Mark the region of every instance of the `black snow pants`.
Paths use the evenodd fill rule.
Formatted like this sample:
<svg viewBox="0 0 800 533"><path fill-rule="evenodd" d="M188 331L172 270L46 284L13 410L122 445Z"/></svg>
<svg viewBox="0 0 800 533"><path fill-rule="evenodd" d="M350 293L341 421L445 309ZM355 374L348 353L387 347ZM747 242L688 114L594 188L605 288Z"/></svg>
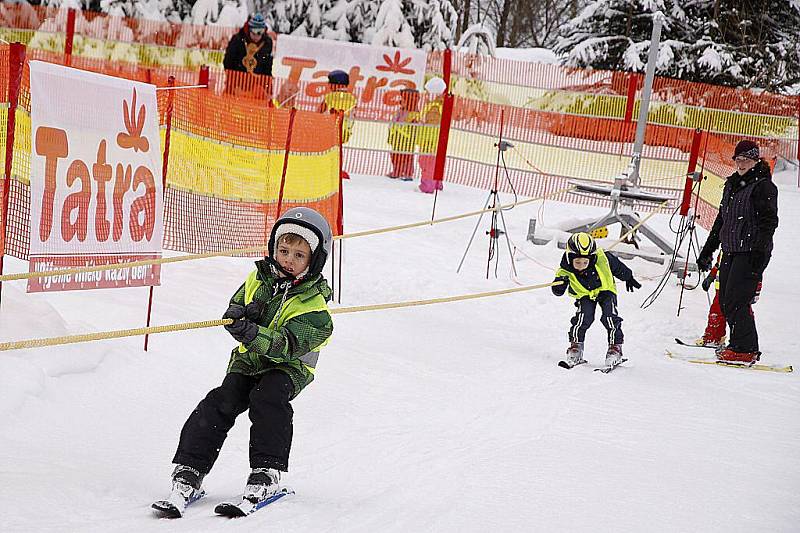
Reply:
<svg viewBox="0 0 800 533"><path fill-rule="evenodd" d="M278 370L272 370L260 376L247 376L235 373L227 373L220 387L211 390L190 415L183 427L173 463L190 466L205 474L209 472L217 459L223 443L237 416L249 409L251 424L249 448L249 459L251 468L273 468L283 471L287 470L292 437L292 426L293 410L289 401L293 394L293 386L288 374Z"/></svg>
<svg viewBox="0 0 800 533"><path fill-rule="evenodd" d="M601 291L598 295L596 300L586 297L576 300L575 305L578 309L576 313L571 320L571 326L568 336L570 342L584 342L586 332L593 322L595 317L596 306L599 305L601 309L601 321L608 333L608 344L623 344L624 338L621 326L622 318L617 315L617 295L610 291Z"/></svg>
<svg viewBox="0 0 800 533"><path fill-rule="evenodd" d="M751 253L723 253L719 271L719 299L721 309L730 327L729 349L738 352L757 352L759 348L758 336L751 304L762 276L766 264L754 268L751 262Z"/></svg>

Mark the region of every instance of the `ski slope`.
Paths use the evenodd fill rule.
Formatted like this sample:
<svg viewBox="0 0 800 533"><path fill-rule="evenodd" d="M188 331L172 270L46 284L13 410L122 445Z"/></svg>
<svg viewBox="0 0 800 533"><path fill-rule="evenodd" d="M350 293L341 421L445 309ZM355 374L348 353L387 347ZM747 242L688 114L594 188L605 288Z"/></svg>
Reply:
<svg viewBox="0 0 800 533"><path fill-rule="evenodd" d="M620 294L627 363L608 376L590 370L604 360L605 330L596 322L587 336L587 365L567 371L556 366L564 351L573 302L546 289L472 301L335 316L335 337L320 359L316 381L295 400L295 435L289 473L283 478L298 494L234 523L213 514L214 505L241 492L247 475L248 419L240 417L204 487L210 495L190 508L183 520L154 519L149 504L168 493L172 457L182 423L200 399L222 380L233 341L222 328L155 335L144 353L141 337L0 353L0 531L161 532L167 531L396 532L626 531L797 532L800 516L797 496L800 485L800 372L784 375L667 361L664 352L675 336L693 338L702 333L709 301L700 289L684 294L685 309L676 317L679 289L674 278L654 305L643 311L638 306L656 285L662 266L637 259L627 262L644 286L639 292ZM547 226L606 210L550 202L520 206L504 214L516 252L517 280L511 278L509 255L501 240L498 275L486 280L487 218L483 218L460 275L455 272L476 223L476 218L345 241L341 306L434 298L549 282L561 253L553 243L538 247L524 241L530 217ZM130 289L26 295L22 282L3 283L0 335L2 341L138 327L145 323L147 289ZM795 173L778 174L781 224L756 315L766 361L800 365L792 307L800 298L794 253L800 234ZM154 302L153 325L220 318L232 293L251 270L251 259L219 258L164 266ZM432 197L417 192L413 184L358 175L345 184L345 229L350 232L425 220L431 216ZM447 184L437 203L437 218L481 208L487 192ZM6 272L26 270L26 263L7 259ZM651 224L667 234L667 217L656 216Z"/></svg>

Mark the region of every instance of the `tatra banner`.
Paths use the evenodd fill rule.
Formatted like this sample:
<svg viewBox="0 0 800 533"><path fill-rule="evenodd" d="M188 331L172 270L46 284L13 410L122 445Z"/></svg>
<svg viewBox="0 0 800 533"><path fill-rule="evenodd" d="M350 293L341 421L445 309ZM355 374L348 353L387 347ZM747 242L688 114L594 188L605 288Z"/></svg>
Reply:
<svg viewBox="0 0 800 533"><path fill-rule="evenodd" d="M155 86L31 60L31 173L30 272L104 264L115 264L160 257L162 248L163 216L162 162ZM29 279L28 292L158 285L160 276L158 264L93 272L85 272Z"/></svg>

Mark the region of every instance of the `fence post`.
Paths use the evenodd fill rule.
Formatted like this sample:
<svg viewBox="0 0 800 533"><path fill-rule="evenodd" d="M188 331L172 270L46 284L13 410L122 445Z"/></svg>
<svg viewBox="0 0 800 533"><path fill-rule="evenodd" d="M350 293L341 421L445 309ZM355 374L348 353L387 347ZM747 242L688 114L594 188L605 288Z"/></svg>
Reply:
<svg viewBox="0 0 800 533"><path fill-rule="evenodd" d="M448 93L450 93L451 83L452 61L452 52L450 48L444 49L443 58L443 80L445 81Z"/></svg>
<svg viewBox="0 0 800 533"><path fill-rule="evenodd" d="M798 129L797 154L798 166L798 187L800 187L800 95L797 95L796 98L797 107Z"/></svg>
<svg viewBox="0 0 800 533"><path fill-rule="evenodd" d="M628 78L628 85L626 105L624 118L624 122L628 123L632 122L632 120L634 109L639 76L635 73L631 72Z"/></svg>
<svg viewBox="0 0 800 533"><path fill-rule="evenodd" d="M65 66L71 66L71 58L73 46L74 35L76 14L76 10L73 8L69 8L67 15L65 42L64 50L65 56Z"/></svg>
<svg viewBox="0 0 800 533"><path fill-rule="evenodd" d="M162 193L164 196L164 202L161 202L166 212L166 179L168 170L168 166L170 146L172 116L174 101L174 90L170 89L175 86L175 76L169 76L168 81L168 90L167 99L166 122L164 149L162 164ZM149 286L149 294L146 325L149 327L151 322L151 317L153 297L154 286ZM148 351L149 334L145 334L144 351Z"/></svg>
<svg viewBox="0 0 800 533"><path fill-rule="evenodd" d="M275 220L277 221L281 214L285 184L288 165L288 161L290 152L291 140L293 130L293 126L296 114L296 109L292 107L289 114L289 121L285 146L285 150L281 181L279 191Z"/></svg>
<svg viewBox="0 0 800 533"><path fill-rule="evenodd" d="M198 81L198 85L204 85L208 90L209 86L209 77L210 79L209 66L207 65L201 65L199 72Z"/></svg>
<svg viewBox="0 0 800 533"><path fill-rule="evenodd" d="M687 170L687 177L686 177L680 212L680 216L686 216L690 207L692 190L694 182L692 176L696 169L697 163L699 158L699 154L702 136L702 130L697 127L694 131Z"/></svg>
<svg viewBox="0 0 800 533"><path fill-rule="evenodd" d="M16 110L18 106L19 93L26 52L26 45L16 42L9 45L9 74L6 100L9 104L7 117L6 146L2 196L2 229L0 235L0 276L3 272L3 265L6 247L9 203L14 151ZM2 300L2 282L0 282L0 303Z"/></svg>

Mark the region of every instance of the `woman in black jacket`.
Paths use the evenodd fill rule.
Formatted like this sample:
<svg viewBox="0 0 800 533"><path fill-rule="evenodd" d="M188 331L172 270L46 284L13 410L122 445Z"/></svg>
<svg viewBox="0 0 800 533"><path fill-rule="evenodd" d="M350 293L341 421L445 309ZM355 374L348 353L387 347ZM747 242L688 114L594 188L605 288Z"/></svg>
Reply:
<svg viewBox="0 0 800 533"><path fill-rule="evenodd" d="M231 38L226 49L223 64L226 70L267 76L272 77L272 40L266 32L266 24L264 18L261 14L254 14L249 18L247 23ZM226 92L235 93L237 89L245 89L254 83L247 84L246 77L240 75L229 76L234 82L227 85Z"/></svg>
<svg viewBox="0 0 800 533"><path fill-rule="evenodd" d="M751 306L764 271L770 259L773 247L773 235L778 225L777 188L773 182L768 164L760 158L758 146L753 141L743 140L737 144L733 158L737 168L736 172L728 177L724 187L718 215L697 261L698 268L702 271L710 270L713 253L721 244L723 255L719 270L719 292L721 309L730 326L730 341L728 347L718 352L717 357L722 360L749 363L754 363L760 356L757 333Z"/></svg>

